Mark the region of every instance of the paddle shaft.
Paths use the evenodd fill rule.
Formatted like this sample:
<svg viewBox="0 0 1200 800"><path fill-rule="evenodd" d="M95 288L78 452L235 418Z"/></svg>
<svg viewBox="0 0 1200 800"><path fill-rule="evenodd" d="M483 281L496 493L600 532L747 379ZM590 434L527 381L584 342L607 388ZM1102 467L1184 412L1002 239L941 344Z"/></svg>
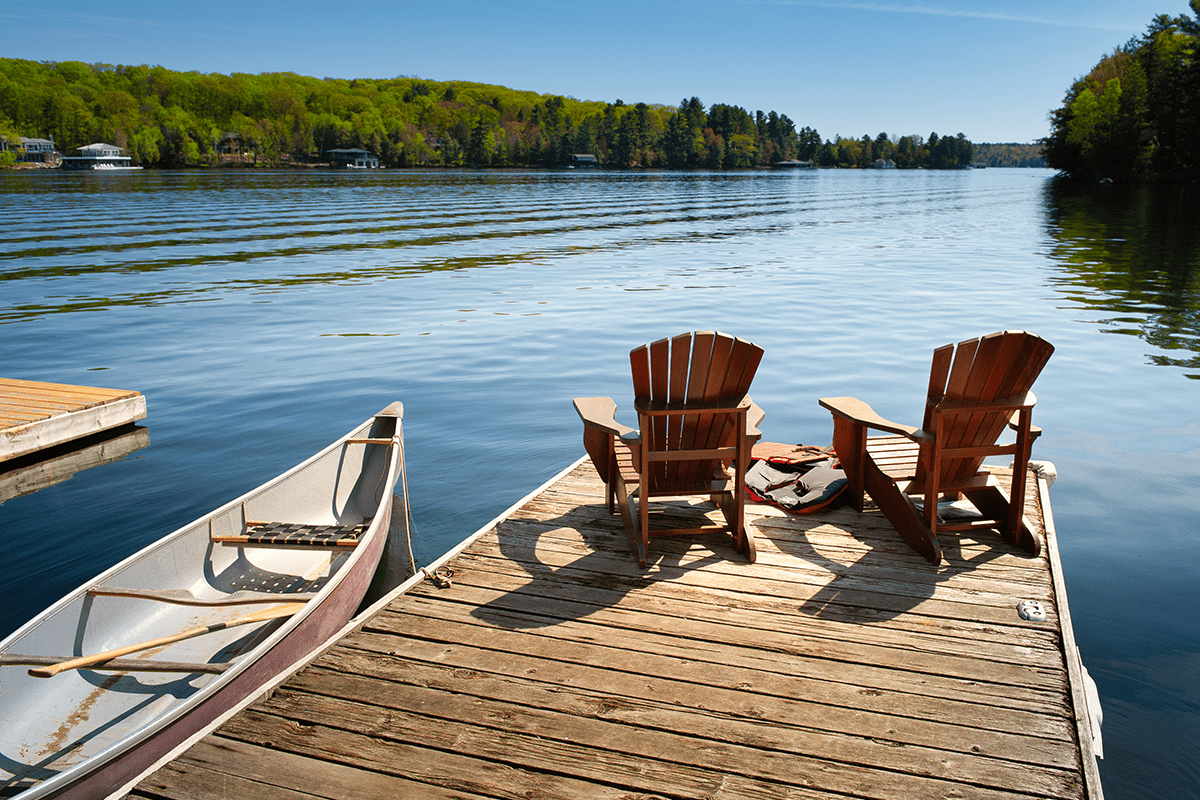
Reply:
<svg viewBox="0 0 1200 800"><path fill-rule="evenodd" d="M36 677L48 678L64 671L82 668L111 659L232 627L291 616L301 610L305 604L297 602L284 604L278 607L264 610L230 620L189 629L179 633L107 651L60 662L51 666L28 669L29 674Z"/></svg>

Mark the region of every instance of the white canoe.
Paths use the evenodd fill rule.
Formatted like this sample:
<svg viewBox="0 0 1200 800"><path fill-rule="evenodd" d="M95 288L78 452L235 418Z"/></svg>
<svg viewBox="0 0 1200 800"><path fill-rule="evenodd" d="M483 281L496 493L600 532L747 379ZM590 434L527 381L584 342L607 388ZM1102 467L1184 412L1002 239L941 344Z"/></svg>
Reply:
<svg viewBox="0 0 1200 800"><path fill-rule="evenodd" d="M145 548L53 605L0 644L0 795L23 798L98 798L118 790L193 734L327 641L355 614L369 586L387 539L393 489L402 468L401 403L394 403L329 447L288 472ZM88 667L66 670L49 677L34 677L30 669L190 632L207 625L218 629ZM293 612L290 616L249 623L242 618L269 615L274 608Z"/></svg>

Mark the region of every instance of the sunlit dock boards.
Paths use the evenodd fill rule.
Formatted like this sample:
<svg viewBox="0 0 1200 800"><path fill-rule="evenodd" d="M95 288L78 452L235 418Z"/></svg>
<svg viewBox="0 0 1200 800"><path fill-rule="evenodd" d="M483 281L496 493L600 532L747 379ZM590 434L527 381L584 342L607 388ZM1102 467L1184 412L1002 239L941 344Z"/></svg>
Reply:
<svg viewBox="0 0 1200 800"><path fill-rule="evenodd" d="M1048 545L1038 559L1017 553L993 533L945 540L947 560L937 570L905 546L879 515L842 510L811 517L790 517L763 506L748 507L760 558L750 566L720 539L653 541L650 570L637 570L617 521L605 513L600 482L585 461L532 495L450 558L454 584L442 589L425 580L390 601L306 668L141 782L131 793L134 798L323 797L484 798L1053 798L1101 798L1079 673L1049 516ZM1045 623L1021 621L1015 607L1023 599L1040 600L1050 613ZM1042 529L1039 494L1032 492L1027 511Z"/></svg>
<svg viewBox="0 0 1200 800"><path fill-rule="evenodd" d="M134 422L146 417L146 400L139 392L0 378L0 463Z"/></svg>

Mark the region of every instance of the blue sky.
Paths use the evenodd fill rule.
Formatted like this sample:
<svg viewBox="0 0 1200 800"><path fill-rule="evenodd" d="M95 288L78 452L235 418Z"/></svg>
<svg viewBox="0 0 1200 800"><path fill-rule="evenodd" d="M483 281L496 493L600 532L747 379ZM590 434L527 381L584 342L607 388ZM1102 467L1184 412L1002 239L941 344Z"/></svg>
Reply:
<svg viewBox="0 0 1200 800"><path fill-rule="evenodd" d="M0 56L46 61L161 65L170 69L220 73L286 71L319 77L378 78L412 75L434 80L469 80L591 100L677 104L686 97L786 114L798 125L814 127L822 137L963 133L975 142L1030 142L1047 134L1047 113L1059 105L1068 86L1113 48L1142 33L1155 14L1192 14L1185 0L1009 0L1001 3L976 0L703 0L682 1L632 0L580 3L563 0L425 0L421 3L361 0L345 3L276 2L176 3L128 0L118 3L0 0Z"/></svg>

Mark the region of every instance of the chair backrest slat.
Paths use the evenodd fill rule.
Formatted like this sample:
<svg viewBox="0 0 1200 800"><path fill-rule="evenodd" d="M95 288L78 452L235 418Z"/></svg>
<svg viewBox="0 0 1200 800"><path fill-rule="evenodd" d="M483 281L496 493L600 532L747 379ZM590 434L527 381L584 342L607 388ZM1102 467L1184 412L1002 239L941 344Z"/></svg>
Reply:
<svg viewBox="0 0 1200 800"><path fill-rule="evenodd" d="M938 399L944 394L954 356L955 348L953 344L949 344L936 349L933 354L929 386L927 390L927 398ZM928 430L932 422L932 411L927 402L922 425L923 429Z"/></svg>
<svg viewBox="0 0 1200 800"><path fill-rule="evenodd" d="M668 385L665 390L666 401L670 403L686 403L688 380L693 359L692 352L693 335L689 333L675 336L670 341L670 364L668 376ZM666 426L666 437L665 450L682 450L691 446L690 438L691 432L688 426L689 421L680 416L671 416L658 419ZM677 484L679 478L680 462L669 462L664 465L664 481L669 485Z"/></svg>
<svg viewBox="0 0 1200 800"><path fill-rule="evenodd" d="M686 402L703 402L709 399L710 379L714 379L714 347L720 335L710 331L702 331L692 334L691 366L688 379ZM680 422L688 425L688 436L680 441L680 449L687 449L707 446L708 432L711 426L711 419L707 420L697 417L692 417L685 422L681 417ZM696 484L702 466L695 461L675 462L677 470L674 476L667 478L683 485Z"/></svg>

